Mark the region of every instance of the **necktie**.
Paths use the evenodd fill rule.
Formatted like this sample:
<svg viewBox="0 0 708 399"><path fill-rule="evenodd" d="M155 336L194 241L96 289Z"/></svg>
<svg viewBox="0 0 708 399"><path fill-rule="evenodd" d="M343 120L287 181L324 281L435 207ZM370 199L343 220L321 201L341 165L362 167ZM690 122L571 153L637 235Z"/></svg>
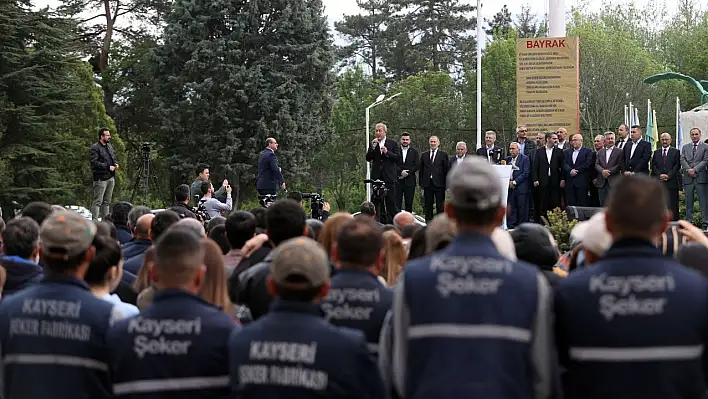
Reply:
<svg viewBox="0 0 708 399"><path fill-rule="evenodd" d="M663 151L663 163L665 167L666 165L666 157L667 155L667 151L666 147Z"/></svg>
<svg viewBox="0 0 708 399"><path fill-rule="evenodd" d="M432 150L431 153L431 164L434 163L435 155L436 150Z"/></svg>
<svg viewBox="0 0 708 399"><path fill-rule="evenodd" d="M622 138L619 143L619 148L622 149L623 149L624 145L624 141Z"/></svg>
<svg viewBox="0 0 708 399"><path fill-rule="evenodd" d="M695 158L697 150L697 143L694 143L693 145L692 154L692 158Z"/></svg>

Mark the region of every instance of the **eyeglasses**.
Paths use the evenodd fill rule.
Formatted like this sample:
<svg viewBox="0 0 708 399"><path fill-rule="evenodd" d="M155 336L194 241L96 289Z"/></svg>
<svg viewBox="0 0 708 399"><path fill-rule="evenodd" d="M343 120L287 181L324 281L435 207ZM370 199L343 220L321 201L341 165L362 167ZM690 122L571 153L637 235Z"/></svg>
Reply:
<svg viewBox="0 0 708 399"><path fill-rule="evenodd" d="M527 132L527 130L519 130L519 133L523 132Z"/></svg>

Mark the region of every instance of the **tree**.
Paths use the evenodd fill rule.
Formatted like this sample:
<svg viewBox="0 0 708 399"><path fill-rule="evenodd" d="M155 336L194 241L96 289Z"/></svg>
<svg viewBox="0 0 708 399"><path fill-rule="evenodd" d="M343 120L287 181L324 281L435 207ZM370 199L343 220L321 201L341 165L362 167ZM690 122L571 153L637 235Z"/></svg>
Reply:
<svg viewBox="0 0 708 399"><path fill-rule="evenodd" d="M214 176L229 176L238 199L242 184L253 185L258 154L263 148L267 137L276 137L280 144L279 154L283 173L288 182L308 177L313 151L325 141L331 105L329 94L333 78L331 71L333 65L328 27L320 0L287 0L276 2L265 0L252 0L247 3L231 0L202 1L198 0L178 0L168 18L162 45L157 48L153 59L156 107L162 127L158 136L162 154L170 168L172 186L192 176L196 163L206 162L212 166Z"/></svg>
<svg viewBox="0 0 708 399"><path fill-rule="evenodd" d="M339 48L340 55L351 65L359 56L369 68L375 80L379 75L379 70L381 62L381 54L384 50L386 38L385 26L391 15L391 9L389 0L357 0L357 5L365 12L355 15L345 15L343 20L335 22L335 28L349 43Z"/></svg>
<svg viewBox="0 0 708 399"><path fill-rule="evenodd" d="M474 62L476 48L473 33L476 26L476 20L467 16L475 10L474 6L463 3L459 0L391 0L394 8L397 12L396 17L391 27L395 32L392 37L398 37L400 44L405 45L405 51L402 55L407 59L409 65L415 65L415 73L430 69L435 71L458 72ZM403 40L403 34L408 35L409 41ZM391 64L389 59L386 65L388 71Z"/></svg>
<svg viewBox="0 0 708 399"><path fill-rule="evenodd" d="M539 25L537 21L537 15L531 11L530 6L526 5L522 5L520 13L516 15L516 20L514 27L517 33L517 37L522 38L531 38L539 36Z"/></svg>
<svg viewBox="0 0 708 399"><path fill-rule="evenodd" d="M516 38L512 29L508 38L500 38L488 44L485 49L482 60L482 125L497 132L500 145L504 146L510 142L514 135L516 122ZM475 101L473 96L469 101Z"/></svg>
<svg viewBox="0 0 708 399"><path fill-rule="evenodd" d="M511 14L508 9L506 3L500 11L495 14L491 20L486 20L488 26L485 30L487 36L492 37L496 35L500 35L503 37L507 36L512 27L512 18Z"/></svg>

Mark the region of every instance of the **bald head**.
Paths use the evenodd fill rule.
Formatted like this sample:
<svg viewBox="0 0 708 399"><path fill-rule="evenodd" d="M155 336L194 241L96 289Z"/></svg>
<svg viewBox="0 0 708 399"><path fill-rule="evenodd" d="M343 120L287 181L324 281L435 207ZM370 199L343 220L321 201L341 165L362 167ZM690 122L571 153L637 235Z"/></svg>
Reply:
<svg viewBox="0 0 708 399"><path fill-rule="evenodd" d="M191 218L182 219L173 225L170 229L184 229L189 230L200 237L206 238L206 232L203 224L199 220Z"/></svg>
<svg viewBox="0 0 708 399"><path fill-rule="evenodd" d="M401 229L409 225L415 224L415 220L414 216L410 213L406 211L402 211L395 215L393 221L394 225Z"/></svg>
<svg viewBox="0 0 708 399"><path fill-rule="evenodd" d="M661 144L663 148L668 148L670 145L672 141L671 135L669 133L665 132L661 134L660 139Z"/></svg>
<svg viewBox="0 0 708 399"><path fill-rule="evenodd" d="M152 222L154 218L154 214L151 213L140 216L137 220L134 235L135 233L135 238L142 239L149 239L149 234Z"/></svg>

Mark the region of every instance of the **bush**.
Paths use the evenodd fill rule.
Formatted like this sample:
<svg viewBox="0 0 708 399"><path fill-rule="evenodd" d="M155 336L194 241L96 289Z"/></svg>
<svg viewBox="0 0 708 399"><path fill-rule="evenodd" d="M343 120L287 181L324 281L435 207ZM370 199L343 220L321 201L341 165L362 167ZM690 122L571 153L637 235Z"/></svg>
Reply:
<svg viewBox="0 0 708 399"><path fill-rule="evenodd" d="M691 221L694 225L698 227L702 227L702 222L699 201L698 203L697 195L694 195L694 208L693 217ZM679 214L681 220L686 220L686 203L684 190L679 193Z"/></svg>
<svg viewBox="0 0 708 399"><path fill-rule="evenodd" d="M578 220L570 220L565 212L559 208L556 208L549 212L547 218L543 218L545 223L549 228L558 245L561 252L564 253L570 250L570 234L573 228L578 224Z"/></svg>

